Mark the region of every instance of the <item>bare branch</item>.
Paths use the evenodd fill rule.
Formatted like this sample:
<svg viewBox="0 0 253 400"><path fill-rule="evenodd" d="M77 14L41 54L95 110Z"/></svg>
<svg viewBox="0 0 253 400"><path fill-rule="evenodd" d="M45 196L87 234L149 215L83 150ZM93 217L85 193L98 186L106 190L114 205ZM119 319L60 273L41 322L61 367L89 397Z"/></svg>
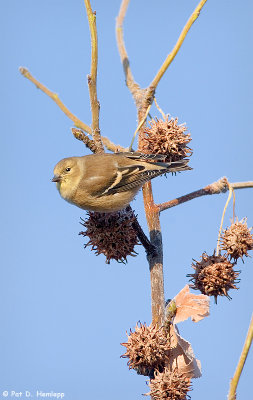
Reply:
<svg viewBox="0 0 253 400"><path fill-rule="evenodd" d="M151 88L152 88L154 91L162 77L174 59L176 55L181 47L184 40L189 30L200 14L200 12L207 0L201 0L200 2L190 17L182 31L177 41L177 42L172 51L167 57L153 80L149 86Z"/></svg>
<svg viewBox="0 0 253 400"><path fill-rule="evenodd" d="M84 132L85 132L91 135L92 131L90 127L74 115L63 103L60 99L58 95L50 90L44 85L32 76L30 72L24 67L19 68L21 74L26 78L32 82L36 87L42 91L47 95L54 101L70 120L74 122L74 124L78 129L73 128L72 132L75 137L79 140L83 141L86 146L93 152L95 151L96 147L94 141L90 139L86 136ZM102 137L102 140L107 149L114 152L125 151L129 150L119 145L116 145L106 137Z"/></svg>
<svg viewBox="0 0 253 400"><path fill-rule="evenodd" d="M169 201L164 203L158 204L157 207L159 208L160 212L178 205L191 200L202 196L215 194L224 193L228 191L229 189L229 183L226 177L224 177L219 180L203 188L185 195ZM252 188L253 188L253 181L248 181L250 182L244 182L230 183L230 184L233 189Z"/></svg>
<svg viewBox="0 0 253 400"><path fill-rule="evenodd" d="M74 128L72 128L72 133L76 139L77 139L83 142L86 146L87 147L94 153L95 153L98 151L94 140L89 139L89 138L82 130Z"/></svg>
<svg viewBox="0 0 253 400"><path fill-rule="evenodd" d="M98 52L97 38L96 17L96 13L92 11L91 5L89 0L84 0L86 8L89 25L91 37L91 71L89 76L88 74L88 83L90 98L92 117L92 135L97 147L97 152L103 152L104 150L101 138L99 126L99 115L100 105L97 98L97 89L96 85L97 81L97 74Z"/></svg>
<svg viewBox="0 0 253 400"><path fill-rule="evenodd" d="M119 13L116 19L116 37L118 48L118 49L123 67L126 80L126 84L132 94L134 99L136 99L137 92L141 91L141 90L139 86L135 81L130 68L130 65L125 45L123 35L123 23L130 0L122 0L121 6L119 12Z"/></svg>
<svg viewBox="0 0 253 400"><path fill-rule="evenodd" d="M231 185L233 188L234 189L239 189L252 188L253 186L253 181L250 181L246 182L239 182L231 183Z"/></svg>
<svg viewBox="0 0 253 400"><path fill-rule="evenodd" d="M20 67L19 70L22 75L33 83L37 88L41 90L53 100L65 114L65 115L73 121L76 127L81 129L85 132L89 134L93 133L92 132L91 127L84 123L71 112L70 111L63 103L59 98L58 94L54 93L32 76L28 69L24 67Z"/></svg>
<svg viewBox="0 0 253 400"><path fill-rule="evenodd" d="M148 257L149 267L150 271L151 289L151 297L152 319L152 325L162 326L164 322L165 312L164 284L163 271L163 255L162 236L160 223L159 216L159 211L157 207L154 202L152 191L152 187L150 181L143 186L143 194L146 217L150 234L150 240L152 245L156 247L157 254L152 257Z"/></svg>
<svg viewBox="0 0 253 400"><path fill-rule="evenodd" d="M250 348L253 338L253 316L252 316L247 335L243 348L235 373L230 383L230 388L228 396L228 400L236 400L236 391L239 380Z"/></svg>
<svg viewBox="0 0 253 400"><path fill-rule="evenodd" d="M109 138L101 136L104 147L105 145L107 149L113 152L127 152L130 150L127 148L129 147L125 148L120 145L114 144Z"/></svg>
<svg viewBox="0 0 253 400"><path fill-rule="evenodd" d="M129 61L124 42L123 35L123 23L129 0L122 0L121 6L116 24L116 34L118 47L125 74L126 78L126 83L136 103L138 116L138 130L142 131L144 127L141 121L145 121L146 117L154 98L156 88L161 78L176 55L184 40L190 28L198 16L206 0L202 0L193 13L183 30L173 50L169 55L148 88L142 89L135 82L129 66ZM143 186L143 195L146 217L150 234L150 240L152 245L156 247L157 251L157 255L153 257L148 257L150 271L151 287L152 309L152 323L162 327L164 320L164 303L163 262L163 258L162 237L159 216L160 208L154 202L152 191L152 184L149 182Z"/></svg>

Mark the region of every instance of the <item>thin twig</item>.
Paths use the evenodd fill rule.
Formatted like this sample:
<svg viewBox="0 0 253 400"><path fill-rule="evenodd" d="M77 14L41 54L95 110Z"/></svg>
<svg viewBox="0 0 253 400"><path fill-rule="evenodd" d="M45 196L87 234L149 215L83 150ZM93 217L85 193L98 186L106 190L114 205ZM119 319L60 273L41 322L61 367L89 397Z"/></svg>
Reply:
<svg viewBox="0 0 253 400"><path fill-rule="evenodd" d="M207 195L218 194L222 192L225 193L229 188L229 184L227 180L227 178L223 177L225 178L222 178L218 181L211 184L203 188L185 195L169 201L164 203L158 204L157 207L159 208L160 212L178 205L196 198ZM250 182L242 182L230 183L233 189L253 188L253 181L248 181Z"/></svg>
<svg viewBox="0 0 253 400"><path fill-rule="evenodd" d="M220 247L219 247L223 224L226 210L227 210L227 208L232 196L233 190L232 186L229 183L229 195L225 205L224 208L222 215L221 222L218 235L217 245L216 252L216 256L218 256L220 252Z"/></svg>
<svg viewBox="0 0 253 400"><path fill-rule="evenodd" d="M151 107L151 103L148 107L144 116L138 125L134 133L131 143L129 147L129 151L132 151L132 148L136 135L139 131L146 121L148 115Z"/></svg>
<svg viewBox="0 0 253 400"><path fill-rule="evenodd" d="M20 67L19 70L22 75L33 83L37 88L41 90L53 100L65 114L67 117L73 121L75 126L78 128L82 129L85 133L91 134L92 132L91 127L84 123L71 112L70 111L63 103L59 98L58 94L54 93L32 76L28 69L24 67Z"/></svg>
<svg viewBox="0 0 253 400"><path fill-rule="evenodd" d="M233 189L233 218L232 222L234 223L235 219L235 199L236 201L235 196L235 192Z"/></svg>
<svg viewBox="0 0 253 400"><path fill-rule="evenodd" d="M166 116L162 109L160 108L157 102L156 97L154 97L154 101L156 106L158 110L161 114L164 120L166 120Z"/></svg>
<svg viewBox="0 0 253 400"><path fill-rule="evenodd" d="M137 92L141 90L139 86L135 81L130 68L130 65L125 45L124 41L123 32L123 23L130 0L123 0L120 8L119 13L116 19L116 37L118 48L119 53L123 67L126 80L126 84L135 99L136 95Z"/></svg>
<svg viewBox="0 0 253 400"><path fill-rule="evenodd" d="M73 114L63 103L60 99L58 95L49 89L44 85L32 76L32 74L27 70L29 69L22 67L19 68L21 74L35 85L39 89L52 99L65 114L74 124L76 127L82 130L82 138L75 136L74 131L73 133L76 138L84 142L87 147L88 141L92 147L88 146L92 152L93 151L94 145L93 141L87 137L84 132L88 133L90 136L92 133L92 129ZM102 136L102 140L107 149L114 152L123 151L127 151L129 150L118 145L116 145L107 138Z"/></svg>
<svg viewBox="0 0 253 400"><path fill-rule="evenodd" d="M91 71L89 76L88 74L88 83L90 99L92 116L92 125L91 123L92 131L92 135L97 147L97 152L104 152L104 150L101 138L99 126L99 117L100 105L97 98L97 75L98 53L97 28L96 27L96 13L92 11L91 5L89 0L84 0L85 5L88 19L90 32L91 36Z"/></svg>
<svg viewBox="0 0 253 400"><path fill-rule="evenodd" d="M114 144L109 138L101 136L102 140L103 143L105 147L109 150L113 152L127 152L129 151L128 147L126 148L120 145Z"/></svg>
<svg viewBox="0 0 253 400"><path fill-rule="evenodd" d="M177 41L177 42L172 51L167 57L153 80L149 86L155 89L164 74L169 66L171 64L182 45L183 42L189 30L200 14L200 12L207 0L201 0L200 2L190 17L183 29Z"/></svg>
<svg viewBox="0 0 253 400"><path fill-rule="evenodd" d="M228 400L235 400L236 398L236 391L239 380L250 348L253 338L253 314L252 316L247 335L243 348L235 373L232 379L231 379L229 392L228 396Z"/></svg>

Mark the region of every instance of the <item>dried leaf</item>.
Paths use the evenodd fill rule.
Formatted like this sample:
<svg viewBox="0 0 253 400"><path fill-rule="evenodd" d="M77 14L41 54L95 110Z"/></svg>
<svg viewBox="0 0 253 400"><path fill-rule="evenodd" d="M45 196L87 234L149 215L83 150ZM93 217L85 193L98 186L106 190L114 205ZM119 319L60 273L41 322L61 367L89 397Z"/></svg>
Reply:
<svg viewBox="0 0 253 400"><path fill-rule="evenodd" d="M195 358L193 350L190 343L181 337L176 326L170 324L170 344L172 348L170 352L170 356L168 362L168 366L172 371L176 369L178 370L179 374L183 374L185 377L192 378L197 378L201 377L201 365L200 361Z"/></svg>
<svg viewBox="0 0 253 400"><path fill-rule="evenodd" d="M197 322L209 315L209 304L210 300L208 296L200 294L198 295L190 293L189 286L190 285L186 285L176 296L174 300L176 304L176 314L173 322L176 324L185 320L190 317L193 322Z"/></svg>

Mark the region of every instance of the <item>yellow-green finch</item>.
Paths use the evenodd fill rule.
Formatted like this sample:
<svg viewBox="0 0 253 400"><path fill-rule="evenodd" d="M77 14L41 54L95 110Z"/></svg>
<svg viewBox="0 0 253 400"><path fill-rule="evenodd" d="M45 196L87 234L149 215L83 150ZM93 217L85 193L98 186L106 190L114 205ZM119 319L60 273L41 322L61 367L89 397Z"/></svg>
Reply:
<svg viewBox="0 0 253 400"><path fill-rule="evenodd" d="M113 212L125 208L133 199L138 191L144 183L158 176L166 173L192 169L187 165L189 160L183 160L172 162L161 162L165 157L153 155L148 155L132 152L134 153L119 153L111 154L107 153L90 155L79 157L64 158L54 167L54 176L52 181L55 182L61 196L67 201L81 208L89 211L106 212Z"/></svg>

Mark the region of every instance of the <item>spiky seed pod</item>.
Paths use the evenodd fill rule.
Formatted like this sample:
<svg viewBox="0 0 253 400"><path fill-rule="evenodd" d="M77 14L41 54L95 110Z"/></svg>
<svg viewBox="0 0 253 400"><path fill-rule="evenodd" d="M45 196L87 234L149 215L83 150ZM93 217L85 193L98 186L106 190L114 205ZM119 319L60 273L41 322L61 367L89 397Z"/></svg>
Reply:
<svg viewBox="0 0 253 400"><path fill-rule="evenodd" d="M136 325L134 332L130 331L127 342L121 345L126 347L126 353L121 356L123 358L129 358L128 365L130 369L135 369L138 374L153 377L154 371L155 369L159 370L164 368L170 348L169 342L165 330L162 328L158 328L155 326L148 326L140 323Z"/></svg>
<svg viewBox="0 0 253 400"><path fill-rule="evenodd" d="M150 395L152 399L157 400L185 400L189 398L188 392L193 389L191 387L191 382L189 378L187 378L180 374L175 369L172 373L167 367L161 372L155 370L155 375L154 379L151 379L149 383L150 391L147 395Z"/></svg>
<svg viewBox="0 0 253 400"><path fill-rule="evenodd" d="M95 251L96 255L104 254L106 258L106 263L109 264L111 259L124 263L129 255L134 256L137 254L134 250L135 245L139 244L136 232L133 228L132 224L136 217L131 209L117 211L119 212L110 213L88 212L88 217L86 220L82 220L81 224L87 229L78 234L89 238L89 242L84 247L91 246L91 249Z"/></svg>
<svg viewBox="0 0 253 400"><path fill-rule="evenodd" d="M238 258L243 258L243 256L248 256L248 251L253 249L253 236L251 233L252 228L247 228L247 218L243 218L240 222L237 218L235 223L232 223L230 227L225 230L221 236L221 248L226 251L227 255L232 259L233 259L237 262Z"/></svg>
<svg viewBox="0 0 253 400"><path fill-rule="evenodd" d="M172 118L170 120L168 115L165 120L161 119L152 119L149 123L151 128L145 127L144 131L140 134L139 141L139 151L146 154L164 154L166 162L177 161L187 157L191 156L192 151L187 145L191 140L190 133L186 134L187 128L184 124L178 124L178 118Z"/></svg>
<svg viewBox="0 0 253 400"><path fill-rule="evenodd" d="M227 292L231 289L238 289L235 284L239 282L238 277L240 272L233 269L234 264L233 264L224 256L220 255L216 256L215 253L209 257L206 253L202 253L201 261L192 260L196 262L191 265L195 269L195 273L187 275L193 283L193 284L189 286L196 290L200 290L204 294L210 296L214 296L216 303L217 301L217 296L225 296L229 299L231 299Z"/></svg>

